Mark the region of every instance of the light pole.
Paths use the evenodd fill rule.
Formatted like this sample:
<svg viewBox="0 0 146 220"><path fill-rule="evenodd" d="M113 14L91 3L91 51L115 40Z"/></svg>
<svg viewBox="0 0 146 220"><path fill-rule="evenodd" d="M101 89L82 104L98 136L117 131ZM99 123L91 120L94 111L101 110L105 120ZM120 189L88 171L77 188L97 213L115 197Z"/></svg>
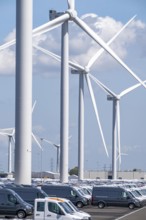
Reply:
<svg viewBox="0 0 146 220"><path fill-rule="evenodd" d="M41 150L40 148L41 152L41 181L42 183L42 179L43 165L43 138L40 138L41 142Z"/></svg>

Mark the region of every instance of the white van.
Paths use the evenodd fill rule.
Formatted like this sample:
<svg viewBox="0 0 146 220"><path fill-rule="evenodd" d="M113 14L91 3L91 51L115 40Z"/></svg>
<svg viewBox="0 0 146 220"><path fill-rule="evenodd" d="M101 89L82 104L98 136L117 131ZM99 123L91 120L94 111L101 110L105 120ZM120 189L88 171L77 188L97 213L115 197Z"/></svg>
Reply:
<svg viewBox="0 0 146 220"><path fill-rule="evenodd" d="M81 217L85 220L91 220L91 215L85 212L78 209L70 200L66 199L62 198L64 199L61 198L69 209L71 209L71 212ZM58 200L60 200L60 198L55 198ZM52 198L51 196L50 198Z"/></svg>
<svg viewBox="0 0 146 220"><path fill-rule="evenodd" d="M60 220L80 220L85 219L89 220L91 219L90 216L86 218L84 218L82 214L79 214L79 212L75 212L67 202L67 200L62 198L51 197L45 197L47 198L43 198L35 199L34 212L34 220L55 220L59 219Z"/></svg>

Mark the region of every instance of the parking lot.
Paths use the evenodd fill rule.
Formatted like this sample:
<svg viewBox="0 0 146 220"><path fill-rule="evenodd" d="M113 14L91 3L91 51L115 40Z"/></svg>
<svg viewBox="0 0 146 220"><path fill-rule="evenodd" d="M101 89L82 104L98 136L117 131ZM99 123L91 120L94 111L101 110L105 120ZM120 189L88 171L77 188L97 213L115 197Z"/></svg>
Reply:
<svg viewBox="0 0 146 220"><path fill-rule="evenodd" d="M139 209L129 210L131 209L127 208L123 207L124 208L118 207L107 207L103 209L99 209L96 207L90 206L88 206L81 209L90 214L91 214L92 218L92 220L145 220L146 218L146 207Z"/></svg>
<svg viewBox="0 0 146 220"><path fill-rule="evenodd" d="M88 213L92 216L92 220L113 220L124 215L132 212L132 211L128 209L130 208L112 207L107 207L103 209L99 209L98 207L92 206L88 206L81 209Z"/></svg>
<svg viewBox="0 0 146 220"><path fill-rule="evenodd" d="M85 200L89 199L89 204L91 204L90 200L92 194L92 205L86 205L81 208L81 206L78 206L79 209L85 212L90 214L92 220L146 220L146 186L145 182L140 182L135 183L131 182L124 182L120 183L106 182L107 181L101 182L100 180L100 184L94 182L94 184L89 182L82 184L74 183L61 185L60 183L50 184L47 183L43 186L51 188L52 191L48 193L45 191L45 187L41 190L37 185L27 186L18 186L16 187L14 183L4 182L3 186L1 189L2 192L11 189L11 194L16 193L15 196L17 200L17 193L19 193L22 199L31 204L33 204L34 200L39 193L47 193L45 194L40 194L45 197L53 191L53 187L55 187L55 193L62 193L61 195L53 194L57 197L64 198L63 195L75 195L70 192L74 192L76 196L72 196L68 198L74 199L77 198L80 205L82 199L82 195ZM117 198L115 204L113 203L114 199L111 204L106 205L103 209L100 205L98 208L98 203L93 203L94 200L95 202L96 194L101 197L101 193L104 197L106 192L106 198ZM129 201L131 193L133 198L137 199L136 201L140 201L143 208L132 208L125 202ZM33 216L29 216L25 219L34 219ZM18 219L11 216L6 218L13 219ZM1 214L0 219L5 219ZM65 193L68 188L69 190L68 194ZM120 190L125 193L119 193ZM125 203L118 204L122 202L122 201ZM12 192L16 190L18 192ZM87 193L87 188L89 193ZM131 200L133 202L136 200ZM139 191L139 195L137 195ZM76 202L78 201L74 201L74 203ZM129 210L128 205L130 208ZM125 196L126 193L126 198ZM51 216L50 219L51 220Z"/></svg>
<svg viewBox="0 0 146 220"><path fill-rule="evenodd" d="M107 207L103 209L98 209L97 207L93 206L87 206L81 209L81 210L86 212L90 214L92 218L92 220L146 220L146 207L145 207L138 209L131 210L128 208L122 207L124 208L118 207ZM32 220L34 218L29 216L29 217L25 218L28 220ZM9 217L9 218L6 219L15 219L16 220L18 218ZM5 219L4 216L0 216L0 219Z"/></svg>

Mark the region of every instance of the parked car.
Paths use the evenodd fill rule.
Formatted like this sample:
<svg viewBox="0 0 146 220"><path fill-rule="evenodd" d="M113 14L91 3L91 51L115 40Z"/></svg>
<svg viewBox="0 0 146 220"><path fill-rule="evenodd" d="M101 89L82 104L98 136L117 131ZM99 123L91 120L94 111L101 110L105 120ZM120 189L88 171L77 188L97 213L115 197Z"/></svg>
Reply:
<svg viewBox="0 0 146 220"><path fill-rule="evenodd" d="M27 203L16 193L12 190L11 189L1 188L0 191L0 215L2 215L6 216L13 215L15 216L15 214L18 218L22 219L28 216L33 214L33 207L32 205Z"/></svg>
<svg viewBox="0 0 146 220"><path fill-rule="evenodd" d="M136 207L141 207L143 206L141 201L136 198L125 189L121 187L113 186L95 186L97 187L93 187L91 204L95 206L95 205L99 207L99 208L103 208L106 206L123 206L128 207L131 209L135 208Z"/></svg>
<svg viewBox="0 0 146 220"><path fill-rule="evenodd" d="M80 194L73 186L67 185L61 185L57 184L55 185L52 184L48 185L44 185L42 186L42 190L46 192L49 197L59 197L68 199L75 205L79 208L83 207L84 206L89 204L89 202L87 198L83 195Z"/></svg>

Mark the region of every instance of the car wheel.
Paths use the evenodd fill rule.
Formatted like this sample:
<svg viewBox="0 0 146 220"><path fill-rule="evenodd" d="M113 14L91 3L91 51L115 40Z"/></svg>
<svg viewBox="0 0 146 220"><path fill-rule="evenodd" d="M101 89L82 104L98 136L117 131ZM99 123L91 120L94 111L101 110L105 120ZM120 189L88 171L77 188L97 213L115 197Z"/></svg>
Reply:
<svg viewBox="0 0 146 220"><path fill-rule="evenodd" d="M77 202L76 206L79 208L82 208L83 207L83 203L81 202Z"/></svg>
<svg viewBox="0 0 146 220"><path fill-rule="evenodd" d="M22 219L26 217L26 215L25 211L21 210L20 209L17 213L17 217L20 219Z"/></svg>
<svg viewBox="0 0 146 220"><path fill-rule="evenodd" d="M99 202L98 204L98 208L102 209L103 207L104 209L105 205L103 202Z"/></svg>
<svg viewBox="0 0 146 220"><path fill-rule="evenodd" d="M128 205L129 209L134 209L135 207L136 206L132 203L131 203Z"/></svg>

